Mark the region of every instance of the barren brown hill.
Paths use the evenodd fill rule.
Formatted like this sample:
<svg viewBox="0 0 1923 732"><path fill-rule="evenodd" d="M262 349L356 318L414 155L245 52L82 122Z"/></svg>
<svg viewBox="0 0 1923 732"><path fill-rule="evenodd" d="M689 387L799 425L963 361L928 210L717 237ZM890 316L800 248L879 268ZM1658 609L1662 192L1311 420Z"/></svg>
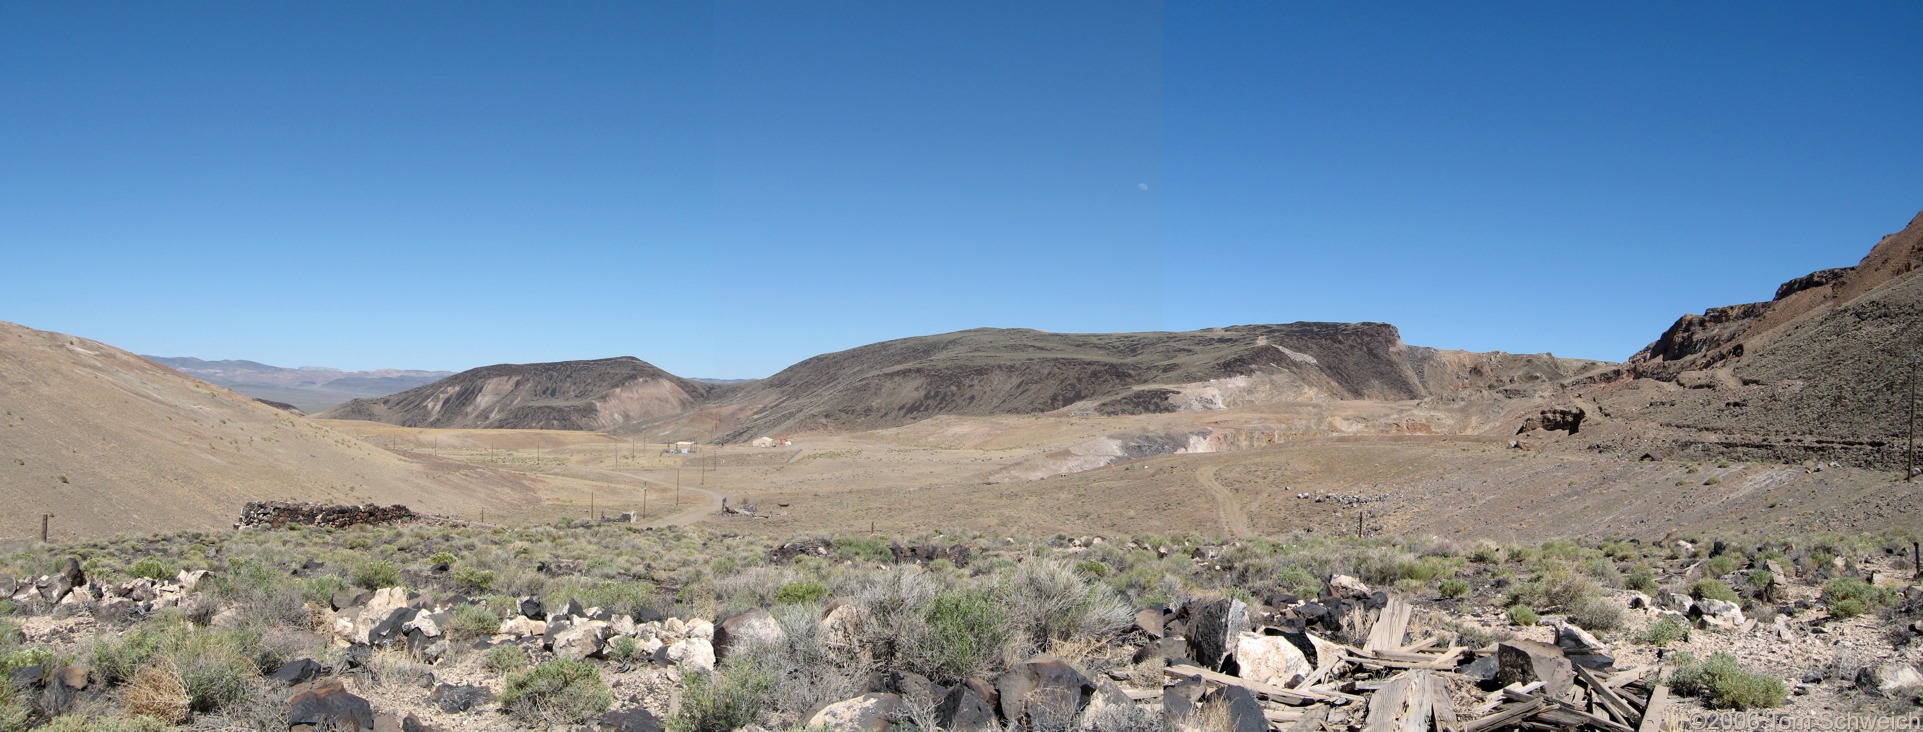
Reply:
<svg viewBox="0 0 1923 732"><path fill-rule="evenodd" d="M1475 354L1405 345L1394 326L1378 323L1295 323L1282 325L1251 325L1183 332L1061 334L1019 329L981 329L888 341L808 359L763 380L748 384L706 412L729 410L742 421L719 440L744 441L761 435L814 430L861 430L892 427L939 415L1033 414L1069 408L1105 415L1208 410L1260 403L1357 400L1398 401L1472 393L1529 392L1595 368L1598 363L1543 355Z"/></svg>
<svg viewBox="0 0 1923 732"><path fill-rule="evenodd" d="M274 499L400 503L425 512L468 515L482 509L505 510L538 502L537 485L505 472L380 449L226 389L202 382L99 342L0 322L0 497L9 509L0 520L0 538L36 535L41 514L53 514L53 533L67 537L231 526L245 501Z"/></svg>
<svg viewBox="0 0 1923 732"><path fill-rule="evenodd" d="M1625 366L1626 379L1597 394L1607 410L1634 423L1635 438L1619 442L1626 451L1668 448L1753 459L1784 460L1821 459L1888 468L1902 461L1911 373L1908 362L1923 353L1923 279L1915 272L1923 262L1923 213L1905 228L1884 238L1854 267L1820 271L1782 284L1772 301L1712 309L1701 315L1686 315Z"/></svg>
<svg viewBox="0 0 1923 732"><path fill-rule="evenodd" d="M412 427L602 430L633 422L678 414L731 387L681 378L631 356L607 359L531 364L505 364L472 369L415 389L384 397L354 400L317 415L323 418L376 421Z"/></svg>

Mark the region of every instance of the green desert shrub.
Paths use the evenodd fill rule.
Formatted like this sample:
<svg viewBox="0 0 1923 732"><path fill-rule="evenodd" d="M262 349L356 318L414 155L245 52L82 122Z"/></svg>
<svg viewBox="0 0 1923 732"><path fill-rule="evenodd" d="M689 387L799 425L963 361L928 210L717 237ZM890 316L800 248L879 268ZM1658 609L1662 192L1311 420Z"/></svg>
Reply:
<svg viewBox="0 0 1923 732"><path fill-rule="evenodd" d="M1650 645L1663 646L1676 642L1686 640L1690 637L1690 625L1674 617L1663 617L1647 626L1643 632L1636 638L1639 642Z"/></svg>
<svg viewBox="0 0 1923 732"><path fill-rule="evenodd" d="M1622 608L1599 596L1588 596L1568 608L1566 613L1569 622L1587 630L1600 632L1617 630L1623 626L1625 614Z"/></svg>
<svg viewBox="0 0 1923 732"><path fill-rule="evenodd" d="M202 627L179 619L162 619L124 634L100 638L93 647L94 666L109 683L122 683L133 678L140 669L152 663L170 664L178 673L193 710L197 712L215 711L245 701L249 696L248 681L283 659L265 655L258 633L248 630L233 630Z"/></svg>
<svg viewBox="0 0 1923 732"><path fill-rule="evenodd" d="M730 732L751 725L775 685L775 677L764 670L754 665L726 668L711 675L693 674L687 677L679 711L667 721L670 732Z"/></svg>
<svg viewBox="0 0 1923 732"><path fill-rule="evenodd" d="M1081 561L1075 564L1075 569L1079 572L1097 578L1105 577L1113 572L1112 568L1107 564L1101 561L1092 559Z"/></svg>
<svg viewBox="0 0 1923 732"><path fill-rule="evenodd" d="M1717 555L1706 561L1703 568L1706 575L1713 577L1720 577L1731 574L1743 568L1747 561L1741 555L1733 552L1726 552Z"/></svg>
<svg viewBox="0 0 1923 732"><path fill-rule="evenodd" d="M886 542L876 537L862 537L847 536L834 538L833 543L836 554L843 559L859 561L878 561L885 562L894 560L893 553Z"/></svg>
<svg viewBox="0 0 1923 732"><path fill-rule="evenodd" d="M1631 568L1624 581L1625 588L1645 593L1656 593L1660 588L1653 570L1646 566L1638 565Z"/></svg>
<svg viewBox="0 0 1923 732"><path fill-rule="evenodd" d="M1585 575L1559 567L1540 573L1534 578L1511 591L1510 604L1521 604L1552 609L1573 607L1589 598L1601 595L1601 589L1594 580Z"/></svg>
<svg viewBox="0 0 1923 732"><path fill-rule="evenodd" d="M611 692L597 669L587 662L567 659L556 659L508 677L499 698L501 709L523 724L586 724L606 713L612 704Z"/></svg>
<svg viewBox="0 0 1923 732"><path fill-rule="evenodd" d="M448 619L442 629L453 640L469 640L491 636L500 626L500 620L493 611L479 604L462 604L450 611Z"/></svg>
<svg viewBox="0 0 1923 732"><path fill-rule="evenodd" d="M1044 652L1055 642L1099 636L1126 627L1133 619L1134 611L1106 584L1085 581L1063 563L1045 560L1028 562L1008 572L998 586L999 601L1026 654Z"/></svg>
<svg viewBox="0 0 1923 732"><path fill-rule="evenodd" d="M1855 617L1894 604L1900 597L1899 593L1891 589L1877 587L1859 578L1843 577L1831 579L1825 584L1822 596L1832 615L1842 618Z"/></svg>
<svg viewBox="0 0 1923 732"><path fill-rule="evenodd" d="M940 683L953 683L994 670L1002 660L1009 637L1008 619L996 597L985 589L949 590L935 597L928 607L925 618L924 632L913 642L913 665Z"/></svg>
<svg viewBox="0 0 1923 732"><path fill-rule="evenodd" d="M530 660L526 650L515 644L504 644L490 648L483 653L483 665L490 671L496 673L507 673L519 670L526 667Z"/></svg>
<svg viewBox="0 0 1923 732"><path fill-rule="evenodd" d="M1468 595L1471 589L1470 583L1464 580L1452 578L1441 581L1438 586L1438 590L1444 598L1460 598Z"/></svg>
<svg viewBox="0 0 1923 732"><path fill-rule="evenodd" d="M813 580L803 580L788 583L781 586L775 593L773 599L775 604L810 604L822 601L829 594L829 588L824 583Z"/></svg>
<svg viewBox="0 0 1923 732"><path fill-rule="evenodd" d="M498 580L498 574L494 571L473 567L461 567L453 571L453 579L457 588L464 592L478 594L489 592Z"/></svg>
<svg viewBox="0 0 1923 732"><path fill-rule="evenodd" d="M1538 613L1527 605L1512 605L1505 612L1512 623L1522 626L1534 626L1540 619Z"/></svg>
<svg viewBox="0 0 1923 732"><path fill-rule="evenodd" d="M157 556L149 555L133 563L128 569L128 575L135 577L143 577L157 581L166 582L173 581L178 575L179 571L178 567Z"/></svg>
<svg viewBox="0 0 1923 732"><path fill-rule="evenodd" d="M1716 653L1701 662L1686 654L1678 654L1677 667L1668 677L1668 686L1677 694L1701 698L1706 707L1739 710L1780 706L1787 699L1787 690L1782 680L1772 676L1744 671L1734 656L1726 653Z"/></svg>
<svg viewBox="0 0 1923 732"><path fill-rule="evenodd" d="M400 570L393 562L382 560L362 562L352 570L351 579L354 585L371 590L399 586L401 581Z"/></svg>
<svg viewBox="0 0 1923 732"><path fill-rule="evenodd" d="M1691 597L1700 600L1711 599L1732 602L1740 602L1740 596L1726 584L1720 581L1712 579L1701 579L1692 584L1689 588L1688 593Z"/></svg>
<svg viewBox="0 0 1923 732"><path fill-rule="evenodd" d="M633 636L623 635L617 635L608 642L607 655L610 659L621 662L633 662L640 659L642 654L638 643Z"/></svg>
<svg viewBox="0 0 1923 732"><path fill-rule="evenodd" d="M1476 545L1469 554L1469 561L1480 564L1498 564L1502 562L1503 556L1502 548L1496 544L1484 542Z"/></svg>

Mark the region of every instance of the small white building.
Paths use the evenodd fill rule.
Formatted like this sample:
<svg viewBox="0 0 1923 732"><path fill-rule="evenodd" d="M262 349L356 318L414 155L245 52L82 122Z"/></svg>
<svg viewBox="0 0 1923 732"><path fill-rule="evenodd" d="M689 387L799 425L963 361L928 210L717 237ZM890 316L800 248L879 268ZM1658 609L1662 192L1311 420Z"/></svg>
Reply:
<svg viewBox="0 0 1923 732"><path fill-rule="evenodd" d="M758 448L773 448L777 444L774 438L765 436L752 440L751 445Z"/></svg>

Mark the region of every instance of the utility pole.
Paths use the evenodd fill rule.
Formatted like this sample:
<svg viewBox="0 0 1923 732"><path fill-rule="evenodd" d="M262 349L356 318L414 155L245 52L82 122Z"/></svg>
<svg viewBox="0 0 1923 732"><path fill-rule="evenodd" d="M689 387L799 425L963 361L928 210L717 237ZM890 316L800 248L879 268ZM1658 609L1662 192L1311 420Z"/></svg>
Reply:
<svg viewBox="0 0 1923 732"><path fill-rule="evenodd" d="M54 516L51 514L42 514L42 525L40 535L40 539L42 543L47 543L49 539L49 525L50 519Z"/></svg>
<svg viewBox="0 0 1923 732"><path fill-rule="evenodd" d="M589 519L592 521L595 517L595 493L591 488L590 495L590 506Z"/></svg>
<svg viewBox="0 0 1923 732"><path fill-rule="evenodd" d="M677 507L680 503L681 482L680 477L680 469L677 467L676 476L676 481L674 499L674 503Z"/></svg>

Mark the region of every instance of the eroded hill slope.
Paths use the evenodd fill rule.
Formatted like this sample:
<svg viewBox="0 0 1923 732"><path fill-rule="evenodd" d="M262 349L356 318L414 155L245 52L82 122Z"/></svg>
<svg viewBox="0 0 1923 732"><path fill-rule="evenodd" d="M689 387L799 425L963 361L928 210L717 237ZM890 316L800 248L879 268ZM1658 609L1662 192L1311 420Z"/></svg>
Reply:
<svg viewBox="0 0 1923 732"><path fill-rule="evenodd" d="M0 538L37 535L41 513L52 513L54 532L62 536L100 536L129 532L229 527L246 501L269 499L401 503L429 513L468 515L475 511L523 506L538 501L534 487L507 473L390 453L220 387L202 382L96 341L0 322L0 499L9 509L0 516Z"/></svg>
<svg viewBox="0 0 1923 732"><path fill-rule="evenodd" d="M354 400L316 416L326 418L376 421L412 427L600 430L681 413L731 387L681 378L631 356L607 359L531 364L505 364L472 369L417 388L384 397Z"/></svg>

